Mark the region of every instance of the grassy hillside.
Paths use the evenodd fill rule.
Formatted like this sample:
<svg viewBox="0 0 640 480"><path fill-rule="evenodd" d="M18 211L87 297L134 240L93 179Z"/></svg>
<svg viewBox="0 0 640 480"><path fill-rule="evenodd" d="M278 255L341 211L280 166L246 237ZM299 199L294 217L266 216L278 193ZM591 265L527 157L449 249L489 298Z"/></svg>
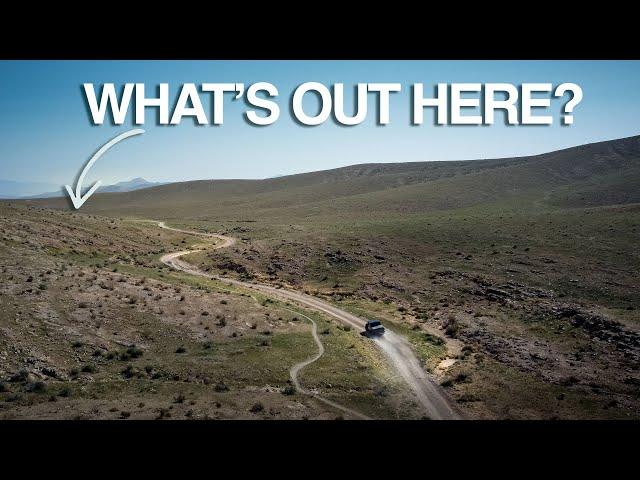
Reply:
<svg viewBox="0 0 640 480"><path fill-rule="evenodd" d="M174 225L229 234L239 239L234 248L194 255L191 260L205 270L306 291L366 317L377 318L411 339L417 352L431 352L422 356L424 367L435 375L469 418L640 418L640 285L637 279L640 263L640 136L565 149L533 157L452 162L369 164L265 180L231 180L176 183L124 194L97 194L83 206L82 214L161 219ZM64 200L48 200L29 203L59 209L70 208Z"/></svg>
<svg viewBox="0 0 640 480"><path fill-rule="evenodd" d="M405 388L370 342L317 313L296 309L220 282L172 271L158 260L161 253L191 246L198 239L145 224L65 212L0 205L0 419L239 419L333 419L343 413L291 388L289 368L316 352L309 325L299 314L312 316L322 333L326 351L321 363L307 366L300 381L308 389L327 391L326 397L377 418L421 418Z"/></svg>
<svg viewBox="0 0 640 480"><path fill-rule="evenodd" d="M409 213L467 207L497 200L525 197L552 205L575 205L580 202L580 190L597 205L637 202L637 189L633 188L640 176L640 136L587 145L536 156L519 158L452 162L427 162L359 165L336 169L262 180L219 180L176 183L123 194L97 194L84 207L87 212L113 213L143 217L186 218L233 218L237 219L294 218L338 213L361 214ZM37 203L62 208L68 206L66 200L46 200Z"/></svg>

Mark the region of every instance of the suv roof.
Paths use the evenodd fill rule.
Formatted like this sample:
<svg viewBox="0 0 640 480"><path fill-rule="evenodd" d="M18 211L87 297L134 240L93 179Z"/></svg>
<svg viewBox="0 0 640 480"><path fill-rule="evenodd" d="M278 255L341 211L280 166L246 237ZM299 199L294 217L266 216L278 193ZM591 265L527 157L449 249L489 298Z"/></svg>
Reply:
<svg viewBox="0 0 640 480"><path fill-rule="evenodd" d="M369 320L367 323L371 326L376 326L381 325L380 321L376 320Z"/></svg>

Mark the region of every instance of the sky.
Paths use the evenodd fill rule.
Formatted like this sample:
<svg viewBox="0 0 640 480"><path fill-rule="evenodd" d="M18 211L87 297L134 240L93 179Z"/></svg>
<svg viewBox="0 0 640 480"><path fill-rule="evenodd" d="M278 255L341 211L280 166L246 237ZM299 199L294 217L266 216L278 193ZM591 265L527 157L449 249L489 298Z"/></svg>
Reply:
<svg viewBox="0 0 640 480"><path fill-rule="evenodd" d="M95 150L118 134L135 127L130 115L124 125L92 125L81 84L145 83L148 93L160 83L170 83L170 97L175 100L183 83L251 83L262 81L273 83L279 91L280 118L275 124L261 128L243 121L244 102L225 95L224 125L197 126L189 119L176 126L158 126L153 122L144 123L146 133L117 145L94 165L87 176L88 181L100 179L106 184L142 177L150 181L181 181L197 179L265 178L363 163L477 159L531 155L587 143L640 134L640 62L634 61L23 61L0 61L0 180L70 184ZM562 126L557 120L567 98L552 101L553 126L506 126L502 120L490 126L436 126L429 119L434 115L426 113L424 125L411 125L411 84L425 83L425 92L432 93L431 84L456 82L553 83L573 82L582 86L584 98L574 111L574 125ZM295 87L309 80L326 84L344 83L348 105L353 105L353 86L359 82L401 82L403 91L391 96L391 124L384 126L376 125L374 98L369 96L370 114L364 124L348 127L330 121L315 127L301 127L289 114L288 102ZM304 104L313 112L315 99L309 97ZM156 112L149 110L149 119Z"/></svg>

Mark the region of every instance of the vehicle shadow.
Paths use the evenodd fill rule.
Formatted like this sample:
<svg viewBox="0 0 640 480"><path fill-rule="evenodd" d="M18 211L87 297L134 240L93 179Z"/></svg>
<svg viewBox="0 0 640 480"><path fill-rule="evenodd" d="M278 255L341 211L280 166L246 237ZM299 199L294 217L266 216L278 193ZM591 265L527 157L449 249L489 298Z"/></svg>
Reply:
<svg viewBox="0 0 640 480"><path fill-rule="evenodd" d="M368 338L373 339L378 338L382 336L382 334L377 334L365 331L360 332L360 335Z"/></svg>

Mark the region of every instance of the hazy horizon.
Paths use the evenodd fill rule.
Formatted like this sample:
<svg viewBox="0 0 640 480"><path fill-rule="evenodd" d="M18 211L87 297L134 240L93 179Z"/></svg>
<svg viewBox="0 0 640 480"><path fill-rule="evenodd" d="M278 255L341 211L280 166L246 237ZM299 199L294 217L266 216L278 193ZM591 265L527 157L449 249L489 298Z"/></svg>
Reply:
<svg viewBox="0 0 640 480"><path fill-rule="evenodd" d="M0 63L0 147L3 180L52 183L58 185L71 184L92 153L109 139L131 127L130 111L124 126L92 126L84 101L81 83L107 83L144 82L149 88L162 82L169 83L172 98L182 83L268 81L279 87L280 120L269 127L250 126L242 119L245 103L225 98L225 125L195 127L190 121L174 127L145 125L146 133L109 152L88 172L87 183L100 179L105 186L138 177L154 182L177 182L210 179L262 179L338 168L355 164L464 160L528 156L594 142L636 135L640 116L640 62L634 61L234 61L4 61ZM422 126L409 125L410 83L435 84L439 82L504 82L516 84L527 82L578 82L585 96L574 112L573 126L505 126L500 112L493 126L435 126L428 121ZM353 85L358 82L399 82L404 90L391 96L391 125L377 127L372 114L361 126L345 127L331 122L315 127L300 127L286 113L290 92L302 82L345 83L347 103L353 100ZM558 113L564 102L552 100L552 111Z"/></svg>
<svg viewBox="0 0 640 480"><path fill-rule="evenodd" d="M110 183L103 183L102 188L114 186L130 182L136 180L142 180L149 183L164 184L203 181L230 180L253 180L258 181L316 172L334 170L347 167L368 164L413 163L429 162L452 161L473 161L488 160L506 158L519 158L533 156L571 148L580 146L585 144L571 145L557 149L538 152L527 155L496 157L484 157L460 159L438 160L425 160L420 162L408 161L384 162L367 162L350 164L332 168L317 170L310 170L291 173L273 175L259 178L241 177L215 178L217 177L176 179L165 179L147 178L146 176L134 175L127 178L118 179ZM50 190L39 191L26 195L28 196L44 194L55 193L58 186L63 194L64 192L64 184L56 185L58 184L39 181L26 181L4 178L0 178L0 182L5 183L13 183L20 184L25 183L45 185L52 187ZM622 137L608 138L586 143L587 144L597 143L633 137L640 135L639 134ZM0 199L21 198L19 197L5 197L0 190Z"/></svg>

